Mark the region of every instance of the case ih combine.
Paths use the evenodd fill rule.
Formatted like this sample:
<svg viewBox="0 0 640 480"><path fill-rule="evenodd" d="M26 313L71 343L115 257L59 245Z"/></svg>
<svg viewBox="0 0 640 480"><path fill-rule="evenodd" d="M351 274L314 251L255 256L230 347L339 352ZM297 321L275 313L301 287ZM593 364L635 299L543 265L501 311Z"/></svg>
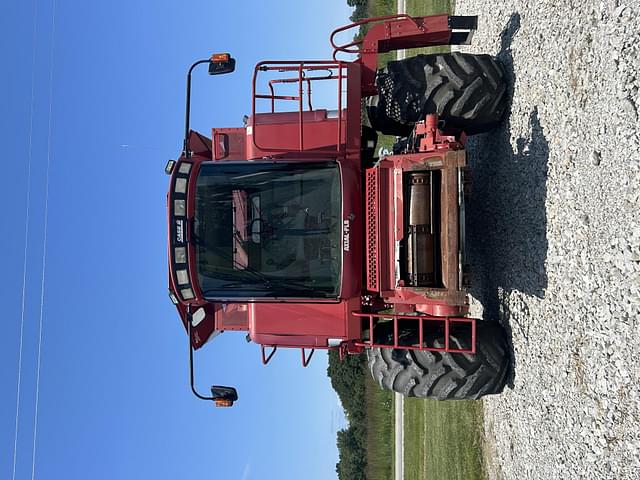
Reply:
<svg viewBox="0 0 640 480"><path fill-rule="evenodd" d="M233 72L235 60L225 53L194 63L188 74L185 136L182 156L166 166L171 177L168 198L169 244L169 294L188 332L192 390L200 398L214 401L219 406L230 406L238 397L234 387L213 386L210 395L199 394L194 385L193 352L222 331L248 331L247 339L261 346L263 363L267 364L279 347L298 348L305 367L316 349L338 349L341 355L367 353L372 375L382 387L410 396L441 399L473 399L502 390L509 365L507 342L500 324L468 317L464 248L464 206L468 183L464 145L466 135L490 130L500 121L506 108L506 83L501 65L491 56L459 53L420 55L378 69L378 54L398 49L468 43L477 24L477 17L440 15L426 17L394 16L364 20L332 32L333 60L324 61L266 61L256 64L252 85L252 111L241 128L213 128L210 139L189 129L191 73L197 65L207 64L211 75ZM376 131L400 136L392 154L375 158ZM363 40L336 46L335 35L364 23L372 24ZM317 99L326 100L331 91L335 109L317 108ZM340 52L358 54L355 61L338 60Z"/></svg>

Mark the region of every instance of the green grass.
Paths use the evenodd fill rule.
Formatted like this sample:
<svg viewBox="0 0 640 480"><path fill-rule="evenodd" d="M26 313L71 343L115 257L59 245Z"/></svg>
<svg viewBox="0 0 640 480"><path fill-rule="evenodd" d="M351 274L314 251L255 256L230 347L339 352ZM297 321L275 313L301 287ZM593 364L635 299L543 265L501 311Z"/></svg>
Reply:
<svg viewBox="0 0 640 480"><path fill-rule="evenodd" d="M449 0L431 0L427 1L423 0L406 0L406 8L407 12L415 16L423 16L449 12L453 14L453 3Z"/></svg>
<svg viewBox="0 0 640 480"><path fill-rule="evenodd" d="M393 15L397 13L397 4L396 0L370 0L367 6L369 17L375 17ZM378 66L384 66L391 60L395 60L396 56L395 52L389 52L378 55Z"/></svg>
<svg viewBox="0 0 640 480"><path fill-rule="evenodd" d="M445 13L454 13L454 0L406 0L406 10L408 14L415 16L424 16ZM442 46L429 47L407 50L407 57L423 53L427 54L436 53L445 53L450 51L450 47L447 45Z"/></svg>
<svg viewBox="0 0 640 480"><path fill-rule="evenodd" d="M367 480L389 480L393 478L394 464L394 426L393 393L380 388L368 374L365 381L365 394L367 414L367 467L366 476Z"/></svg>
<svg viewBox="0 0 640 480"><path fill-rule="evenodd" d="M447 480L451 479L468 480L480 480L485 478L483 467L481 446L483 410L482 403L478 401L449 401L445 402L407 398L404 405L405 478L419 480Z"/></svg>

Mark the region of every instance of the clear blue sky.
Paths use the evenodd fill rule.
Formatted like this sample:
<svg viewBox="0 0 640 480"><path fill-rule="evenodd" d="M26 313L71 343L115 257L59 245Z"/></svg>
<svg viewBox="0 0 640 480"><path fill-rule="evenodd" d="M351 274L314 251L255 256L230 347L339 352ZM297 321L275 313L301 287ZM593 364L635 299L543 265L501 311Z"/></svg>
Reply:
<svg viewBox="0 0 640 480"><path fill-rule="evenodd" d="M22 374L16 478L31 479L38 329L41 304L47 159L50 163L46 268L42 309L43 335L35 477L39 479L328 479L336 477L335 430L344 423L340 407L326 377L326 355L317 355L308 369L301 368L298 351L279 352L269 366L261 366L258 346L245 344L243 334L223 334L196 356L202 388L215 383L237 385L241 399L233 409L217 409L190 396L185 334L167 297L165 188L164 164L179 154L183 125L185 71L190 63L215 51L232 51L238 62L236 73L225 77L196 76L193 127L207 134L212 126L241 126L242 115L249 112L251 70L260 59L329 58L328 35L333 28L347 22L350 11L345 0L189 1L112 0L108 2L55 0L55 33L52 45L53 0L7 0L0 18L3 168L1 246L3 274L0 292L4 315L0 347L0 479L12 478L27 195L30 186ZM32 140L31 181L28 177L29 136Z"/></svg>

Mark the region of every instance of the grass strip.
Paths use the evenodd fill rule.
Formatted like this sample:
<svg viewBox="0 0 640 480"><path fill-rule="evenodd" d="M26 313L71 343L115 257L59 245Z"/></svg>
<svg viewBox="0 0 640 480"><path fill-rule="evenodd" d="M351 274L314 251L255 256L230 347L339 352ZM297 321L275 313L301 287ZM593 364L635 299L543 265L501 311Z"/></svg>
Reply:
<svg viewBox="0 0 640 480"><path fill-rule="evenodd" d="M480 480L486 477L483 469L481 444L483 424L483 407L480 401L442 401L407 398L404 406L405 464L405 478L425 480L454 480Z"/></svg>
<svg viewBox="0 0 640 480"><path fill-rule="evenodd" d="M479 480L486 477L483 470L481 445L483 422L483 412L482 401L440 401L406 398L404 409L404 429L405 443L404 456L405 479L446 480L450 479ZM367 437L368 463L367 478L373 480L393 478L393 418L392 397L390 392L382 392L372 380L368 379L367 388L368 433ZM407 0L407 13L414 16L423 16L444 13L454 13L454 2L450 0ZM396 0L370 0L368 7L369 17L390 15L397 12ZM407 50L407 57L419 54L450 52L450 46L440 46ZM388 405L380 398L384 406L375 411L376 402L369 404L369 397L388 393ZM380 67L395 59L395 51L380 55ZM393 144L393 137L380 135L379 144Z"/></svg>
<svg viewBox="0 0 640 480"><path fill-rule="evenodd" d="M450 0L406 0L406 12L413 16L425 16L446 13L453 14L454 10L454 1ZM447 44L442 46L432 47L426 47L407 50L407 57L423 54L444 53L450 52L450 48Z"/></svg>
<svg viewBox="0 0 640 480"><path fill-rule="evenodd" d="M393 478L394 466L394 423L393 396L392 392L381 389L368 374L365 381L365 392L367 427L367 463L366 476L367 480L389 480Z"/></svg>

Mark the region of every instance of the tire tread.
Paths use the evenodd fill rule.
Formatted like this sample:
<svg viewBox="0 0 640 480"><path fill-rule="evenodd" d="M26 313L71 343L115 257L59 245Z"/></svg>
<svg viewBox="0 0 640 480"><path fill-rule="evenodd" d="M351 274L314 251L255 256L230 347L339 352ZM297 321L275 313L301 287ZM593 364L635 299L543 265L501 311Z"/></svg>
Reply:
<svg viewBox="0 0 640 480"><path fill-rule="evenodd" d="M505 332L498 323L479 321L477 325L477 343L476 354L452 353L411 350L374 348L367 351L369 367L373 377L382 388L395 391L406 396L444 400L477 399L489 394L500 393L504 387L507 374L510 364L509 352ZM458 337L451 337L451 342L458 348L465 348L465 344ZM444 342L436 342L435 346L441 346Z"/></svg>
<svg viewBox="0 0 640 480"><path fill-rule="evenodd" d="M437 113L447 126L463 130L468 134L485 132L499 124L505 112L507 104L507 89L506 76L503 67L496 58L485 54L477 55L458 52L427 55L423 54L403 60L389 62L387 66L379 70L376 80L379 94L375 100L371 98L367 103L367 110L372 126L382 133L394 135L405 135L415 123L423 119L426 114Z"/></svg>

